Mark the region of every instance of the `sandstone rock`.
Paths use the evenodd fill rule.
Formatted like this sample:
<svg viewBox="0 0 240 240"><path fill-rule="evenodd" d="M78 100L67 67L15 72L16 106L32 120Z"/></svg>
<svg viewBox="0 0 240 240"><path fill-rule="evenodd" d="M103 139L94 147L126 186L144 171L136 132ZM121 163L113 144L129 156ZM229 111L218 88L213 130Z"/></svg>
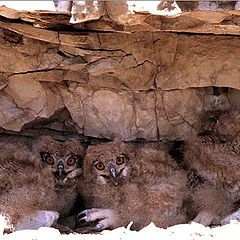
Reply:
<svg viewBox="0 0 240 240"><path fill-rule="evenodd" d="M152 91L145 93L139 92L135 93L134 98L134 104L133 106L135 110L136 114L136 124L137 130L136 137L139 138L151 140L151 141L158 140L158 134L156 122L156 95L154 91Z"/></svg>
<svg viewBox="0 0 240 240"><path fill-rule="evenodd" d="M19 82L24 81L30 82L33 80L37 82L41 81L58 82L63 81L61 80L65 79L65 71L61 70L49 70L45 72L44 71L38 72L39 71L33 72L28 72L20 74L11 75L8 79L11 81Z"/></svg>
<svg viewBox="0 0 240 240"><path fill-rule="evenodd" d="M120 92L116 92L102 89L96 90L88 89L72 84L67 92L64 88L60 88L61 93L66 106L67 106L74 121L85 134L91 136L100 137L98 136L111 138L116 137L120 137L127 140L131 140L137 137L140 138L152 140L157 140L157 134L155 110L155 93L151 92L147 94L142 93L130 94L126 91Z"/></svg>
<svg viewBox="0 0 240 240"><path fill-rule="evenodd" d="M24 124L29 122L28 114L24 110L20 108L14 103L14 99L5 92L4 91L0 91L0 100L1 104L0 119L0 126L5 129L16 131L20 131Z"/></svg>
<svg viewBox="0 0 240 240"><path fill-rule="evenodd" d="M128 4L126 0L122 0L117 2L113 1L106 1L105 5L106 9L107 16L111 19L116 21L123 22L123 23L127 21L128 17L128 14L130 14L130 12L128 8Z"/></svg>
<svg viewBox="0 0 240 240"><path fill-rule="evenodd" d="M70 22L75 24L87 21L92 20L98 19L103 16L106 15L113 20L126 22L126 15L129 13L128 6L127 2L123 0L118 2L112 1L105 2L101 1L82 1L74 0L71 12L72 12L72 16L70 20Z"/></svg>
<svg viewBox="0 0 240 240"><path fill-rule="evenodd" d="M135 114L132 103L133 102L133 98L132 94L121 92L119 93L108 90L102 89L94 91L94 90L78 87L75 91L76 96L80 98L83 103L84 121L84 134L88 136L101 137L105 137L109 138L120 137L121 139L130 140L134 139L137 131L135 123Z"/></svg>
<svg viewBox="0 0 240 240"><path fill-rule="evenodd" d="M65 106L66 106L69 111L74 122L78 125L78 129L77 129L79 133L83 133L84 124L84 120L83 103L81 97L74 93L73 92L77 85L78 84L71 84L71 90L68 89L62 86L57 86L59 90L61 96Z"/></svg>
<svg viewBox="0 0 240 240"><path fill-rule="evenodd" d="M2 37L6 38L6 40L10 40L8 38L9 33L10 34L14 35L12 34L16 33L15 36L20 42L22 41L21 36L22 35L27 36L26 42L23 42L23 47L22 45L20 49L24 49L26 48L26 44L32 44L32 42L31 41L27 42L28 38L33 39L37 39L37 40L49 42L58 44L58 36L55 32L44 29L38 29L30 25L26 24L13 23L1 22L1 24L0 24L2 29L7 29L10 31L4 31L1 34ZM30 52L38 50L39 52L39 49L35 47L31 46L30 51ZM11 43L13 41L8 41ZM27 47L30 47L29 45Z"/></svg>
<svg viewBox="0 0 240 240"><path fill-rule="evenodd" d="M195 37L179 36L170 35L170 43L165 37L163 41L159 40L159 44L155 44L155 50L160 55L157 62L158 68L158 72L156 78L158 88L159 86L162 90L179 89L185 89L191 87L202 87L213 86L230 87L240 89L239 74L238 56L234 53L240 53L240 47L239 49L240 40L237 38L232 38L230 41L222 36L214 36L210 37L202 36ZM158 37L155 33L155 42L158 41ZM172 46L171 50L165 50L170 45ZM165 61L166 54L168 56ZM170 56L167 52L170 51Z"/></svg>
<svg viewBox="0 0 240 240"><path fill-rule="evenodd" d="M18 19L19 17L19 16L18 12L15 11L5 6L2 6L0 11L0 15L7 18L12 19Z"/></svg>
<svg viewBox="0 0 240 240"><path fill-rule="evenodd" d="M18 73L25 72L41 70L45 69L50 69L56 67L60 64L62 60L61 56L57 54L57 50L55 47L55 54L54 52L54 48L52 44L48 45L47 43L35 41L30 38L23 39L22 35L18 33L12 31L0 30L0 37L5 44L0 44L1 56L4 60L0 62L0 72ZM15 46L19 43L18 47ZM0 27L1 29L1 22ZM7 27L8 25L3 28Z"/></svg>
<svg viewBox="0 0 240 240"><path fill-rule="evenodd" d="M62 98L59 92L57 87L53 84L44 82L41 83L44 93L45 93L45 101L43 109L39 115L39 117L48 118L52 116L53 114L59 110L60 110L65 106L63 102Z"/></svg>
<svg viewBox="0 0 240 240"><path fill-rule="evenodd" d="M201 122L201 118L203 114L209 111L218 110L223 111L231 108L231 104L227 94L224 92L217 94L215 94L212 88L206 88L202 89L198 88L194 89L179 90L165 91L161 91L157 92L157 105L156 109L157 113L157 121L159 133L160 138L168 138L172 139L179 138L184 138L198 132Z"/></svg>
<svg viewBox="0 0 240 240"><path fill-rule="evenodd" d="M70 22L73 23L78 23L91 20L98 19L105 14L105 3L103 2L95 2L94 4L94 1L82 1L74 0L71 12L72 12L72 16Z"/></svg>
<svg viewBox="0 0 240 240"><path fill-rule="evenodd" d="M2 127L8 130L14 130L18 131L22 128L24 124L28 123L38 118L48 118L52 116L54 112L64 107L61 97L58 93L57 88L52 85L48 85L46 88L46 84L42 84L34 80L26 79L27 80L22 79L21 81L18 79L10 79L6 88L1 92L1 114L0 121Z"/></svg>
<svg viewBox="0 0 240 240"><path fill-rule="evenodd" d="M189 89L184 91L179 90L163 92L159 92L157 96L158 106L156 109L158 114L158 123L157 121L160 136L165 138L171 136L174 138L188 136L194 133L194 129L195 125L200 121L199 116L203 109L202 101L201 97L197 95L197 90Z"/></svg>
<svg viewBox="0 0 240 240"><path fill-rule="evenodd" d="M37 114L41 112L43 110L44 104L44 93L42 87L40 83L34 80L25 80L19 81L16 79L10 79L7 88L4 90L10 95L11 95L15 102L20 108L24 108L25 107L33 111Z"/></svg>
<svg viewBox="0 0 240 240"><path fill-rule="evenodd" d="M193 12L169 18L164 16L145 14L123 14L126 10L125 1L116 5L112 2L99 2L104 8L102 19L87 21L96 16L93 1L78 5L83 9L89 7L93 12L78 24L73 26L66 20L69 14L61 12L17 12L16 17L21 23L11 20L12 9L8 21L0 20L0 48L1 52L0 71L0 97L1 101L0 114L0 127L6 130L20 131L23 127L29 134L41 128L47 131L59 131L83 134L88 137L111 138L117 137L127 140L143 139L152 141L181 138L197 133L202 117L206 112L214 110L227 110L233 107L239 108L239 63L240 43L238 38L240 29L238 12L226 13ZM69 114L64 120L59 120L58 115L62 110ZM106 14L107 8L113 11ZM121 16L127 16L127 22ZM3 12L7 18L6 8Z"/></svg>

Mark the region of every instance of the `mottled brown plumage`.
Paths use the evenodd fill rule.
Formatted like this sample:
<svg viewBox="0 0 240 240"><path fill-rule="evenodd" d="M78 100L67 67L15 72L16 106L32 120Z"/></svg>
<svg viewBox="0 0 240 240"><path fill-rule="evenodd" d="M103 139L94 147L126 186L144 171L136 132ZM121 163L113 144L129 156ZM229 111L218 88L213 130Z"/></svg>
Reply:
<svg viewBox="0 0 240 240"><path fill-rule="evenodd" d="M64 142L57 141L48 136L44 136L35 142L31 149L24 144L9 141L0 143L1 152L0 157L1 164L0 169L0 212L7 217L9 224L16 225L21 218L33 213L37 210L51 210L59 212L61 217L67 215L73 206L77 193L76 189L78 181L78 177L82 172L81 168L84 151L80 143L76 140L68 140Z"/></svg>
<svg viewBox="0 0 240 240"><path fill-rule="evenodd" d="M154 222L158 227L167 227L179 223L183 223L187 221L184 208L183 206L187 197L186 179L186 175L184 171L179 169L176 164L164 150L150 146L142 146L138 148L117 139L111 142L104 143L94 146L88 148L83 168L83 182L78 189L83 195L87 209L79 214L79 218L87 222L98 221L95 226L95 230L111 229L122 226L126 226L132 221L132 229L138 230L149 224L150 222Z"/></svg>
<svg viewBox="0 0 240 240"><path fill-rule="evenodd" d="M198 213L194 221L207 225L219 223L226 216L233 211L236 204L240 199L240 174L239 170L240 164L240 119L236 112L228 112L224 113L218 113L219 115L206 122L204 132L199 136L188 139L185 148L185 162L190 169L194 169L204 179L204 183L200 184L193 189L193 195L196 213Z"/></svg>

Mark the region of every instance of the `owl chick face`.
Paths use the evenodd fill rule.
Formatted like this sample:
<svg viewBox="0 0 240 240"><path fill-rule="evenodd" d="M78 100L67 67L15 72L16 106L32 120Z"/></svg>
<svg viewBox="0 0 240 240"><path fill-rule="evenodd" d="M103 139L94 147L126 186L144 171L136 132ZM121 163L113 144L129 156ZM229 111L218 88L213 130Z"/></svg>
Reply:
<svg viewBox="0 0 240 240"><path fill-rule="evenodd" d="M43 163L45 169L50 169L54 176L59 180L64 180L67 175L79 167L79 162L78 156L69 153L68 155L63 154L65 153L59 152L42 152L40 153Z"/></svg>
<svg viewBox="0 0 240 240"><path fill-rule="evenodd" d="M107 152L99 155L93 162L92 168L93 168L95 173L97 177L97 182L103 184L110 183L116 186L120 184L127 175L128 171L128 157L124 154L117 154L117 155L113 152Z"/></svg>
<svg viewBox="0 0 240 240"><path fill-rule="evenodd" d="M90 146L87 151L84 168L85 177L89 178L89 174L91 171L91 178L99 184L103 185L104 184L110 184L114 186L120 185L124 183L124 181L128 176L131 171L131 161L135 156L135 152L132 146L125 143L118 139L113 140L115 141L100 144L95 146Z"/></svg>
<svg viewBox="0 0 240 240"><path fill-rule="evenodd" d="M82 169L84 153L84 149L78 140L74 139L69 139L65 141L61 141L55 140L49 136L42 136L36 143L33 147L33 151L40 155L42 168L46 171L51 171L57 183L61 183L60 184L68 179L71 179L82 174Z"/></svg>

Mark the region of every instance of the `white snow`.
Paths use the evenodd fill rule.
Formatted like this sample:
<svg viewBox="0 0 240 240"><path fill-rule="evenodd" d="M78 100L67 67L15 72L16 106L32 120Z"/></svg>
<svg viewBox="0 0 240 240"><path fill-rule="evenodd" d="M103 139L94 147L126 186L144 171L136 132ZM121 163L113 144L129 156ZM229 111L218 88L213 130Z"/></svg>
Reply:
<svg viewBox="0 0 240 240"><path fill-rule="evenodd" d="M181 10L176 3L175 1L173 4L173 5L175 8L174 10L168 11L167 9L165 10L158 10L157 8L159 4L162 1L127 1L128 6L129 10L133 13L134 12L147 12L158 15L175 15L181 13Z"/></svg>
<svg viewBox="0 0 240 240"><path fill-rule="evenodd" d="M30 11L39 10L44 10L55 11L55 9L54 2L52 1L0 1L0 6L1 6L5 5L6 7L11 8L17 10L26 10Z"/></svg>
<svg viewBox="0 0 240 240"><path fill-rule="evenodd" d="M119 240L123 239L128 240L143 239L160 240L180 240L184 239L189 240L239 240L240 232L240 223L236 221L226 225L213 228L205 227L202 225L197 223L185 224L181 224L170 227L166 229L158 228L152 223L145 228L139 231L132 231L122 227L111 231L105 230L99 234L69 234L67 235L63 234L61 235L57 229L44 227L37 230L27 230L17 231L13 233L9 234L5 234L3 237L4 240L44 240L48 239L55 240L112 240L110 239Z"/></svg>
<svg viewBox="0 0 240 240"><path fill-rule="evenodd" d="M137 12L148 12L153 14L162 15L174 15L182 12L181 11L179 7L178 7L176 3L174 3L175 9L171 11L165 10L159 11L161 10L157 10L157 6L162 1L127 1L128 5L129 5L129 9L132 13ZM30 11L39 10L46 10L55 11L55 7L53 1L0 1L0 6L1 6L5 5L6 7L11 8L17 10L26 10ZM94 1L94 5L96 9L97 7L97 1ZM80 4L84 4L85 1L79 1Z"/></svg>

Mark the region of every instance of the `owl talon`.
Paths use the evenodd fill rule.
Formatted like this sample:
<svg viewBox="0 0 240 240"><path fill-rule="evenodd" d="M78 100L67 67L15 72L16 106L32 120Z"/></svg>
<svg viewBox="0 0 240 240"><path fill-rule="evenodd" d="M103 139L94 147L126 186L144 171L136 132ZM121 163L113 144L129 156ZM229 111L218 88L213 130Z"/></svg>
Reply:
<svg viewBox="0 0 240 240"><path fill-rule="evenodd" d="M95 226L95 230L100 231L104 229L104 224L100 223L99 223Z"/></svg>
<svg viewBox="0 0 240 240"><path fill-rule="evenodd" d="M86 221L86 217L83 217L77 220L80 222L85 223Z"/></svg>
<svg viewBox="0 0 240 240"><path fill-rule="evenodd" d="M221 225L224 225L229 223L234 220L239 222L240 220L240 209L227 216L221 220Z"/></svg>
<svg viewBox="0 0 240 240"><path fill-rule="evenodd" d="M94 209L88 209L84 210L78 214L77 218L79 221L83 221L88 222L94 221L98 219L102 219L98 217L98 211L100 210L96 209L92 208Z"/></svg>
<svg viewBox="0 0 240 240"><path fill-rule="evenodd" d="M85 210L81 212L77 215L77 220L80 221L86 221L85 217L86 219L86 212L85 211L87 210Z"/></svg>
<svg viewBox="0 0 240 240"><path fill-rule="evenodd" d="M194 222L201 224L205 226L208 226L213 222L214 216L210 213L204 211L200 211L197 216L193 219L193 223Z"/></svg>
<svg viewBox="0 0 240 240"><path fill-rule="evenodd" d="M116 212L110 209L101 209L93 208L91 209L87 209L79 213L77 217L78 221L84 221L88 223L88 222L99 221L97 225L95 226L95 230L100 231L104 229L108 228L115 224L115 222L117 217Z"/></svg>

